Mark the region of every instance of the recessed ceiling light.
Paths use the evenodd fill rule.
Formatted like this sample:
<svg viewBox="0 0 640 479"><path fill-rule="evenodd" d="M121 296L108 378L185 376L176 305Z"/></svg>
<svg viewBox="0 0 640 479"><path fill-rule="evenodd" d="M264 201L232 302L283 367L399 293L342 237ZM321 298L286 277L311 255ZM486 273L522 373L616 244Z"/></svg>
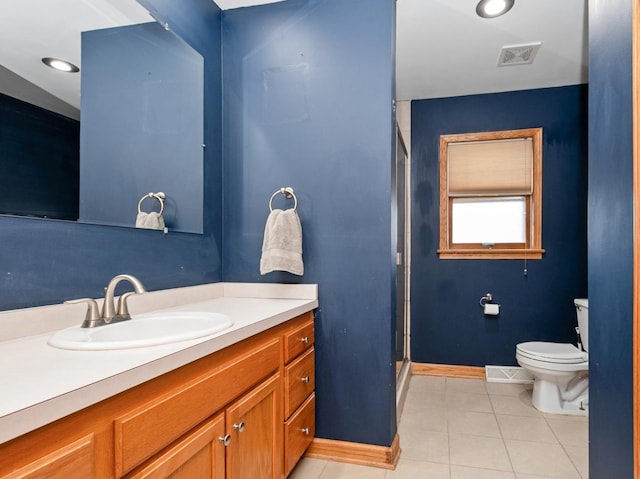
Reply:
<svg viewBox="0 0 640 479"><path fill-rule="evenodd" d="M45 57L47 58L42 58L42 62L46 65L54 69L65 72L74 73L79 72L79 68L75 65L69 62L60 59Z"/></svg>
<svg viewBox="0 0 640 479"><path fill-rule="evenodd" d="M476 13L480 16L484 18L494 18L502 15L509 11L513 6L515 0L481 0L477 5L476 9Z"/></svg>

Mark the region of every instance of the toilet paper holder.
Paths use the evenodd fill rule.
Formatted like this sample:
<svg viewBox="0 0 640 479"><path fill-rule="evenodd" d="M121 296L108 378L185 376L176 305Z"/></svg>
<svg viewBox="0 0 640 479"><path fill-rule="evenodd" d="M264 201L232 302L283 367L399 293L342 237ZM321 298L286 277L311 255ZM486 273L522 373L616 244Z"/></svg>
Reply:
<svg viewBox="0 0 640 479"><path fill-rule="evenodd" d="M484 315L492 317L499 315L500 311L500 305L498 304L492 303L493 299L493 295L490 293L488 293L480 299L479 303L483 310Z"/></svg>
<svg viewBox="0 0 640 479"><path fill-rule="evenodd" d="M480 299L479 303L481 307L484 307L486 303L491 303L493 299L493 297L491 293L488 293Z"/></svg>

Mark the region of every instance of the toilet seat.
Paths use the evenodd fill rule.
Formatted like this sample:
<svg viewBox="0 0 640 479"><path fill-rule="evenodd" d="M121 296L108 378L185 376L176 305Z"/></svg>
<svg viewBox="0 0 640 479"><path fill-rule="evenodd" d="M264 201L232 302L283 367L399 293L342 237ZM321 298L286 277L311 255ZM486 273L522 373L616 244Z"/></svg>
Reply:
<svg viewBox="0 0 640 479"><path fill-rule="evenodd" d="M517 353L524 357L534 360L543 362L559 364L578 364L588 361L588 353L582 351L572 344L568 343L536 342L519 343L516 347Z"/></svg>

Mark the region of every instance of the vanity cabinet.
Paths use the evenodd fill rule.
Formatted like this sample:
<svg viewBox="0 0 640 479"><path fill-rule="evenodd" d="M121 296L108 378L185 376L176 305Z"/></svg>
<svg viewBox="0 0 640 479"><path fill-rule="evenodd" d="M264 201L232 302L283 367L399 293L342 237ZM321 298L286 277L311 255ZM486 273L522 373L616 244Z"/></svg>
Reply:
<svg viewBox="0 0 640 479"><path fill-rule="evenodd" d="M313 313L310 312L170 372L4 444L0 445L0 477L7 478L151 478L279 479L288 475L306 449L314 435Z"/></svg>

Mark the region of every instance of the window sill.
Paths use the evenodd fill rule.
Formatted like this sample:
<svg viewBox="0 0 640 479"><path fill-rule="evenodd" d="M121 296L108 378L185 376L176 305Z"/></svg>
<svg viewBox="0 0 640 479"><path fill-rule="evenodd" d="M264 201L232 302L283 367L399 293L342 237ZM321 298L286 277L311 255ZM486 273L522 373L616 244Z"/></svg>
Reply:
<svg viewBox="0 0 640 479"><path fill-rule="evenodd" d="M529 260L542 259L542 255L546 252L544 249L493 249L481 248L483 249L439 249L438 252L440 259L483 259L487 260L492 259L525 259Z"/></svg>

